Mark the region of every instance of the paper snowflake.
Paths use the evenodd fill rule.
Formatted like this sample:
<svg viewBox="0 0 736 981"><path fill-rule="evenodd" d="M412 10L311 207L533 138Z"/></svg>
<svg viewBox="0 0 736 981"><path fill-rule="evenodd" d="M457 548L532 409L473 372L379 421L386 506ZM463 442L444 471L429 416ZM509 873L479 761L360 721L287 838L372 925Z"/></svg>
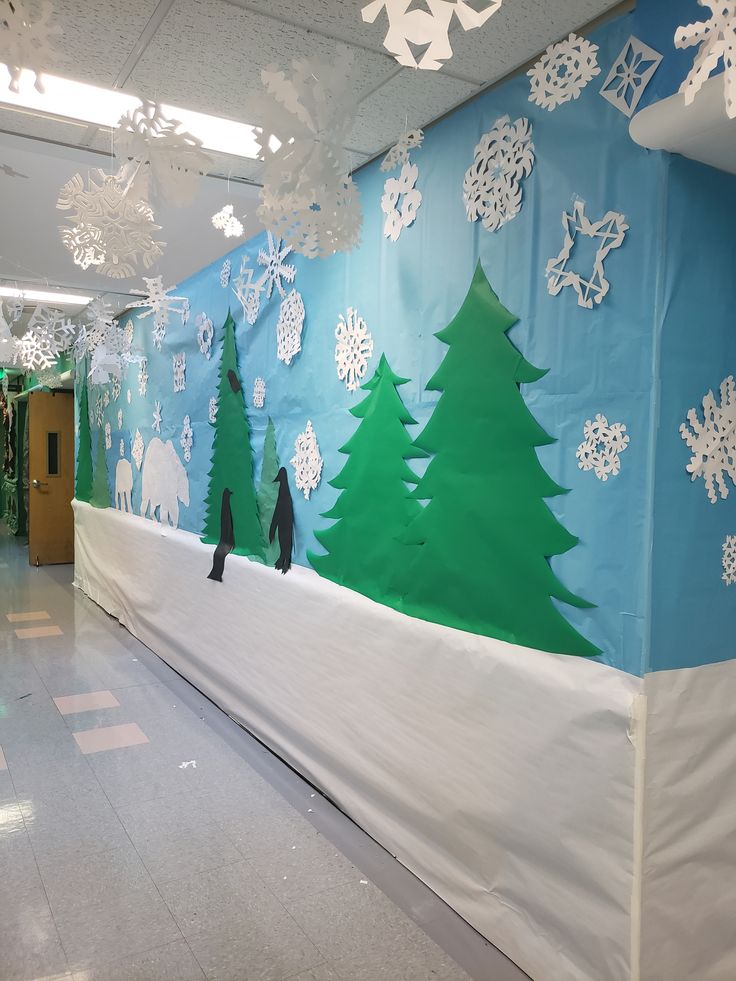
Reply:
<svg viewBox="0 0 736 981"><path fill-rule="evenodd" d="M354 308L349 307L347 321L341 313L335 332L336 339L335 356L338 378L345 382L348 392L358 389L366 373L368 361L373 354L373 340L365 321Z"/></svg>
<svg viewBox="0 0 736 981"><path fill-rule="evenodd" d="M274 192L270 186L265 185L261 193L262 203L258 209L258 215L263 224L290 244L295 251L309 258L326 257L338 252L348 252L358 244L363 218L358 189L349 176L338 181L332 186L324 188L316 195L299 198Z"/></svg>
<svg viewBox="0 0 736 981"><path fill-rule="evenodd" d="M180 440L180 444L183 450L183 454L185 462L191 462L191 453L193 445L193 433L190 416L186 414L183 420L183 425Z"/></svg>
<svg viewBox="0 0 736 981"><path fill-rule="evenodd" d="M106 422L104 427L104 431L105 449L110 450L112 445L111 426L110 422Z"/></svg>
<svg viewBox="0 0 736 981"><path fill-rule="evenodd" d="M384 185L384 193L381 200L381 208L386 217L384 225L384 236L394 242L398 240L403 228L410 226L415 220L422 200L421 193L415 186L418 176L418 169L416 165L408 162L403 165L399 178L388 178Z"/></svg>
<svg viewBox="0 0 736 981"><path fill-rule="evenodd" d="M19 320L23 313L26 303L25 294L21 291L18 296L10 297L5 301L8 313L8 321L10 325L14 324Z"/></svg>
<svg viewBox="0 0 736 981"><path fill-rule="evenodd" d="M102 425L104 417L104 408L102 398L98 396L95 406L95 410L94 421L98 428Z"/></svg>
<svg viewBox="0 0 736 981"><path fill-rule="evenodd" d="M212 225L217 229L223 231L225 238L243 236L244 228L242 223L234 214L234 207L231 203L222 208L219 212L212 216Z"/></svg>
<svg viewBox="0 0 736 981"><path fill-rule="evenodd" d="M145 448L144 441L139 429L137 428L132 447L131 454L138 470L141 469Z"/></svg>
<svg viewBox="0 0 736 981"><path fill-rule="evenodd" d="M722 563L723 571L722 578L726 585L736 584L736 536L727 536L722 545Z"/></svg>
<svg viewBox="0 0 736 981"><path fill-rule="evenodd" d="M75 327L71 321L61 312L39 305L35 309L28 323L26 331L17 343L18 354L24 368L29 371L48 368L55 364L59 356L73 345Z"/></svg>
<svg viewBox="0 0 736 981"><path fill-rule="evenodd" d="M113 401L117 401L119 399L121 392L121 382L118 377L114 377L112 383L111 393L111 397Z"/></svg>
<svg viewBox="0 0 736 981"><path fill-rule="evenodd" d="M693 481L699 477L703 477L709 499L714 505L718 499L716 484L722 500L726 499L729 491L724 478L729 477L736 485L736 396L733 376L728 376L720 384L720 406L716 401L711 389L702 399L703 413L702 424L694 407L688 411L687 418L690 428L684 422L678 431L692 452L691 460L686 467Z"/></svg>
<svg viewBox="0 0 736 981"><path fill-rule="evenodd" d="M292 250L291 246L286 245L279 239L275 240L270 231L268 231L268 250L260 249L258 256L258 263L264 267L263 281L267 300L270 299L274 285L283 299L287 295L282 280L284 280L289 284L293 282L296 274L296 267L284 261Z"/></svg>
<svg viewBox="0 0 736 981"><path fill-rule="evenodd" d="M197 339L200 352L209 360L211 357L211 351L214 335L214 326L212 321L203 311L194 319L197 326Z"/></svg>
<svg viewBox="0 0 736 981"><path fill-rule="evenodd" d="M217 398L213 396L209 398L208 414L209 422L214 425L216 421L218 405Z"/></svg>
<svg viewBox="0 0 736 981"><path fill-rule="evenodd" d="M142 309L146 310L138 316L144 318L153 315L153 339L155 347L160 351L171 312L181 314L181 309L174 306L175 301L183 301L185 297L169 295L176 287L175 285L164 290L161 276L151 278L143 277L147 290L134 289L130 291L142 297L141 301L134 301L128 304L125 309Z"/></svg>
<svg viewBox="0 0 736 981"><path fill-rule="evenodd" d="M527 118L521 117L512 123L508 115L498 118L491 130L485 134L475 148L473 164L466 170L463 186L463 193L468 221L481 219L484 227L491 231L495 231L519 214L522 204L522 179L528 177L534 165L534 145L532 141L532 127Z"/></svg>
<svg viewBox="0 0 736 981"><path fill-rule="evenodd" d="M300 433L295 442L295 455L289 460L294 470L296 487L304 493L305 499L309 499L311 491L315 490L320 483L323 463L316 437L312 427L312 422L308 421L304 432Z"/></svg>
<svg viewBox="0 0 736 981"><path fill-rule="evenodd" d="M288 295L281 303L277 325L277 359L288 365L301 349L301 337L305 316L305 310L301 294L293 288Z"/></svg>
<svg viewBox="0 0 736 981"><path fill-rule="evenodd" d="M121 438L119 442L119 454L121 458L125 456L125 442L124 438Z"/></svg>
<svg viewBox="0 0 736 981"><path fill-rule="evenodd" d="M260 376L254 380L253 397L253 405L257 408L263 408L266 396L266 381Z"/></svg>
<svg viewBox="0 0 736 981"><path fill-rule="evenodd" d="M258 280L254 280L254 270L247 267L248 259L245 255L241 260L240 274L234 280L233 291L241 304L246 321L252 326L256 323L260 310L260 295L264 291L267 276L265 272Z"/></svg>
<svg viewBox="0 0 736 981"><path fill-rule="evenodd" d="M74 175L61 189L57 203L57 209L71 212L67 217L70 226L60 227L62 242L72 253L74 262L86 269L90 265L97 265L99 272L112 278L126 278L135 274L138 261L148 270L162 254L165 243L154 241L153 234L161 229L154 221L152 211L146 202L127 194L124 185L114 176L105 174L103 170L96 168L90 170L87 185L80 174Z"/></svg>
<svg viewBox="0 0 736 981"><path fill-rule="evenodd" d="M596 57L598 46L583 38L571 33L567 39L549 46L539 60L527 74L530 79L530 101L550 111L567 102L578 98L587 84L600 73Z"/></svg>
<svg viewBox="0 0 736 981"><path fill-rule="evenodd" d="M51 0L43 0L38 17L31 18L24 0L12 0L12 4L4 2L0 16L0 61L7 66L10 76L9 90L18 93L23 69L31 71L35 77L34 86L39 93L44 93L43 72L54 59L55 40L62 32L60 27L49 23L53 13Z"/></svg>
<svg viewBox="0 0 736 981"><path fill-rule="evenodd" d="M147 367L147 358L142 358L139 365L138 378L139 394L141 397L145 397L147 393L148 376Z"/></svg>
<svg viewBox="0 0 736 981"><path fill-rule="evenodd" d="M162 406L160 401L155 401L154 406L152 429L161 434L162 416Z"/></svg>
<svg viewBox="0 0 736 981"><path fill-rule="evenodd" d="M736 118L736 0L698 0L701 6L709 8L711 13L709 20L692 23L679 27L675 33L674 43L677 48L683 49L699 44L692 68L680 87L687 105L691 104L705 81L713 72L722 59L724 67L724 93L727 116L732 119Z"/></svg>
<svg viewBox="0 0 736 981"><path fill-rule="evenodd" d="M380 166L381 172L387 172L405 164L410 161L410 150L421 147L424 136L422 129L417 129L406 132L392 148L388 152L384 158Z"/></svg>
<svg viewBox="0 0 736 981"><path fill-rule="evenodd" d="M231 259L226 259L223 263L220 273L220 284L222 288L226 288L229 283L231 272Z"/></svg>
<svg viewBox="0 0 736 981"><path fill-rule="evenodd" d="M635 37L631 35L610 70L600 91L602 96L625 115L630 118L636 109L645 89L662 60L662 55Z"/></svg>
<svg viewBox="0 0 736 981"><path fill-rule="evenodd" d="M368 23L373 23L385 6L388 22L388 31L384 39L384 46L401 66L431 70L437 70L453 56L449 38L452 18L456 14L461 27L466 31L480 27L500 8L502 0L481 0L477 3L470 0L427 0L423 7L415 5L409 0L374 0L362 8L362 19ZM417 59L412 48L421 50L421 55Z"/></svg>
<svg viewBox="0 0 736 981"><path fill-rule="evenodd" d="M122 410L118 410L117 417L117 425L119 431L123 428L123 414Z"/></svg>
<svg viewBox="0 0 736 981"><path fill-rule="evenodd" d="M578 297L578 305L591 310L594 303L599 304L609 291L610 284L605 277L604 262L610 251L622 245L628 227L623 215L609 210L600 221L592 222L584 215L585 203L576 199L572 215L563 212L562 223L565 234L562 248L558 256L549 260L546 267L548 291L551 295L557 295L564 287L572 286ZM578 234L590 238L599 240L592 270L581 273L567 268Z"/></svg>
<svg viewBox="0 0 736 981"><path fill-rule="evenodd" d="M629 445L629 437L626 433L626 426L620 423L609 424L605 416L597 414L594 421L587 420L584 426L584 440L579 446L576 452L579 468L584 471L594 470L596 477L605 482L609 476L616 476L620 470L619 456Z"/></svg>
<svg viewBox="0 0 736 981"><path fill-rule="evenodd" d="M186 326L190 318L191 310L190 302L188 297L184 297L183 300L181 310L180 312L182 325Z"/></svg>
<svg viewBox="0 0 736 981"><path fill-rule="evenodd" d="M110 393L106 390L102 397L102 403L104 408L109 407L110 403Z"/></svg>
<svg viewBox="0 0 736 981"><path fill-rule="evenodd" d="M132 400L132 394L130 389L128 389L126 395L127 400L128 404L131 404Z"/></svg>
<svg viewBox="0 0 736 981"><path fill-rule="evenodd" d="M173 383L173 389L175 393L185 391L186 387L186 352L180 352L172 355Z"/></svg>
<svg viewBox="0 0 736 981"><path fill-rule="evenodd" d="M136 198L149 201L151 190L174 206L181 206L190 203L195 193L199 177L210 169L213 160L202 150L203 142L185 131L179 121L167 118L160 105L144 99L141 105L122 115L115 133L115 150L126 161L120 171L119 178L126 188L126 192Z"/></svg>
<svg viewBox="0 0 736 981"><path fill-rule="evenodd" d="M41 386L51 389L58 389L64 386L60 376L53 366L52 368L41 369L35 372L36 383Z"/></svg>

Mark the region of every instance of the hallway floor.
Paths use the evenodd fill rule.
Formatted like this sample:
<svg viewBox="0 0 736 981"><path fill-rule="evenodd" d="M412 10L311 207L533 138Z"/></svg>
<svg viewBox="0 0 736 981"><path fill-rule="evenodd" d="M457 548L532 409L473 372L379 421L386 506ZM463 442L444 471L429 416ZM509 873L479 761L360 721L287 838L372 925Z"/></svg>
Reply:
<svg viewBox="0 0 736 981"><path fill-rule="evenodd" d="M30 568L24 546L0 529L0 981L35 981L70 978L80 981L386 981L520 981L527 977L330 803L72 586L72 567Z"/></svg>

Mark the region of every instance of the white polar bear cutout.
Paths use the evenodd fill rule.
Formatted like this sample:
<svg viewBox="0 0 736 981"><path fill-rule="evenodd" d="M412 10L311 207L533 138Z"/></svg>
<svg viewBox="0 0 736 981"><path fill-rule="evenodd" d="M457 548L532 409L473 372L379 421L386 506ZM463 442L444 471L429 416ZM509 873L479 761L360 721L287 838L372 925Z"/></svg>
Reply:
<svg viewBox="0 0 736 981"><path fill-rule="evenodd" d="M115 493L116 509L123 511L123 503L125 506L124 510L130 514L132 511L132 498L133 472L130 462L123 458L117 461L115 484Z"/></svg>
<svg viewBox="0 0 736 981"><path fill-rule="evenodd" d="M187 507L189 503L189 483L187 473L170 439L165 443L155 436L149 443L145 453L142 471L142 496L140 514L145 518L150 507L150 517L156 521L156 508L160 509L158 519L163 524L171 524L175 529L178 525L179 511L179 500Z"/></svg>

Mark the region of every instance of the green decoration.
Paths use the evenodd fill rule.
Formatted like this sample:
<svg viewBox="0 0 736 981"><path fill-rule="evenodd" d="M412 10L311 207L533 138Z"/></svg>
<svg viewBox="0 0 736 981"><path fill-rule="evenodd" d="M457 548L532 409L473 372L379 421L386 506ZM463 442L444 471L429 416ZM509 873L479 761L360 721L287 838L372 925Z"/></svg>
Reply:
<svg viewBox="0 0 736 981"><path fill-rule="evenodd" d="M280 466L276 443L275 429L272 421L269 417L264 440L264 447L260 481L257 498L261 527L265 543L265 561L267 565L273 566L279 555L279 540L269 543L269 531L277 500L279 487L277 480L277 476Z"/></svg>
<svg viewBox="0 0 736 981"><path fill-rule="evenodd" d="M108 476L104 431L100 426L98 433L97 449L92 490L89 502L92 506L99 508L108 508L110 504L110 492Z"/></svg>
<svg viewBox="0 0 736 981"><path fill-rule="evenodd" d="M589 656L601 653L571 626L550 598L582 609L593 606L566 589L552 571L548 558L569 551L578 541L556 519L543 499L567 493L546 474L537 457L535 448L555 442L533 418L522 397L519 384L536 382L546 373L527 362L505 335L518 320L501 304L478 263L468 295L451 323L436 335L450 349L426 388L442 393L430 418L415 444L434 456L414 492L415 499L428 502L407 530L404 540L413 548L407 555L398 608L411 615L544 651Z"/></svg>
<svg viewBox="0 0 736 981"><path fill-rule="evenodd" d="M93 492L93 471L91 445L91 433L89 419L88 394L86 379L82 384L78 412L79 424L75 489L75 498L80 501L89 502Z"/></svg>
<svg viewBox="0 0 736 981"><path fill-rule="evenodd" d="M238 368L234 332L234 322L229 311L224 327L224 337L219 376L218 401L208 492L204 535L202 541L208 544L217 544L220 539L220 522L223 491L227 488L233 493L230 502L235 543L234 552L264 561L265 542L260 520L253 476L252 454L250 434Z"/></svg>
<svg viewBox="0 0 736 981"><path fill-rule="evenodd" d="M408 459L426 457L426 453L414 445L405 427L416 423L405 407L397 389L409 380L394 374L383 354L373 377L361 387L370 394L350 411L361 422L353 435L339 451L349 456L340 474L329 483L342 491L335 504L323 517L338 519L330 528L314 533L317 539L328 552L325 556L307 552L310 563L320 575L389 605L397 605L389 590L396 565L406 560L407 548L400 540L409 523L421 513L421 506L412 496L407 484L416 484L418 479L407 463Z"/></svg>

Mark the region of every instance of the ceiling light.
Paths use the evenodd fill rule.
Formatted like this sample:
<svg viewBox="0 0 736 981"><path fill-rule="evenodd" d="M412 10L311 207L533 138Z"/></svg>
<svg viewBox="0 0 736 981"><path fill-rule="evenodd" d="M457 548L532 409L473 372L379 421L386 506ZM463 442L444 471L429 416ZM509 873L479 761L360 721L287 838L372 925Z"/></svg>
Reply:
<svg viewBox="0 0 736 981"><path fill-rule="evenodd" d="M22 71L18 93L7 89L9 73L6 65L0 63L0 104L109 128L116 128L123 114L138 107L142 102L137 96L117 90L104 88L44 73L44 93L39 93L34 86L34 73L27 69ZM192 135L201 140L205 148L235 156L257 159L259 151L254 126L161 103L165 115L181 122Z"/></svg>
<svg viewBox="0 0 736 981"><path fill-rule="evenodd" d="M22 289L4 286L0 286L0 297L22 298L26 301L31 302L83 306L88 304L93 298L91 296L30 289Z"/></svg>

